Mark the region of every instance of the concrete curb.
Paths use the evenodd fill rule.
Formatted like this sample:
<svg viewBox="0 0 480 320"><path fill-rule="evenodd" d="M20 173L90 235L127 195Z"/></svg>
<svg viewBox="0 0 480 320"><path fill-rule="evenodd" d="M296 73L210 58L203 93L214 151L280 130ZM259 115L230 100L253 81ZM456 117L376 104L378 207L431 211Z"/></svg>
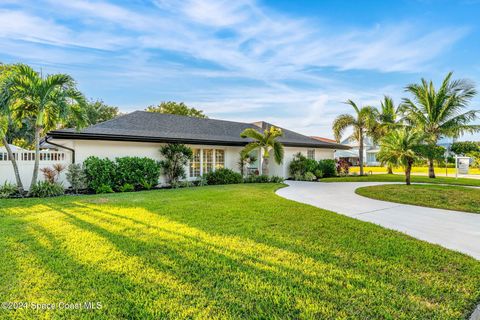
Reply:
<svg viewBox="0 0 480 320"><path fill-rule="evenodd" d="M480 304L478 304L476 308L471 315L469 319L470 320L480 320Z"/></svg>

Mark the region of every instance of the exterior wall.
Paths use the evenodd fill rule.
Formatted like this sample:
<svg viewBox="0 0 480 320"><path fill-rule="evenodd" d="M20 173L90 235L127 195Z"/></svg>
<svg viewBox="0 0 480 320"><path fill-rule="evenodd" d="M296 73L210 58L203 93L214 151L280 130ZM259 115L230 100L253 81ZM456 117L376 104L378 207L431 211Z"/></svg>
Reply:
<svg viewBox="0 0 480 320"><path fill-rule="evenodd" d="M147 157L157 160L161 160L159 149L164 144L156 143L130 142L102 141L90 140L77 140L73 141L56 139L51 142L75 149L75 162L81 164L90 156L114 159L118 157L130 156ZM295 155L299 152L305 155L310 148L305 148L285 147L285 154L283 162L279 165L274 162L273 155L269 162L269 174L289 178L289 165ZM226 146L196 145L187 145L193 149L221 149L225 151L225 167L233 170L239 172L238 164L242 147ZM10 161L0 161L0 183L7 181L15 183L13 169ZM33 168L33 161L21 161L19 164L21 175L25 188L28 188L32 176ZM61 163L67 166L72 162L72 155L71 151L59 149L65 156L64 161L40 161L40 168L49 167L56 163ZM330 149L319 149L318 147L315 151L315 160L328 159L334 159L334 150ZM64 172L58 180L68 187ZM43 180L43 176L39 172L39 180ZM164 179L162 176L159 182L164 184ZM189 171L189 166L186 169L188 177ZM197 178L187 178L194 181Z"/></svg>
<svg viewBox="0 0 480 320"><path fill-rule="evenodd" d="M282 163L278 166L271 158L269 165L269 171L270 175L274 175L279 176L286 178L290 177L289 169L289 165L292 160L297 153L301 153L307 157L307 151L314 148L284 147L284 159ZM327 149L315 148L315 160L317 161L325 159L334 159L334 154L335 150L331 149Z"/></svg>

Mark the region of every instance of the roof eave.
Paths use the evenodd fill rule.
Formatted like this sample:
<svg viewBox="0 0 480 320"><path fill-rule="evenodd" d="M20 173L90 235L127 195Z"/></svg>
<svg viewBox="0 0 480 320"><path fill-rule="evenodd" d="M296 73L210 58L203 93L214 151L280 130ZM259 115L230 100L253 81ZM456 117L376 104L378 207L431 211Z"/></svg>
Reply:
<svg viewBox="0 0 480 320"><path fill-rule="evenodd" d="M75 132L50 131L47 135L55 139L61 139L92 140L117 141L142 142L161 143L172 143L195 144L211 145L234 146L244 146L250 141L231 141L219 140L197 139L162 137L154 137L140 136L126 135L104 134L99 134ZM313 143L291 142L282 142L283 145L287 147L307 147L314 148L337 149L350 149L350 147L344 145L327 143L323 144Z"/></svg>

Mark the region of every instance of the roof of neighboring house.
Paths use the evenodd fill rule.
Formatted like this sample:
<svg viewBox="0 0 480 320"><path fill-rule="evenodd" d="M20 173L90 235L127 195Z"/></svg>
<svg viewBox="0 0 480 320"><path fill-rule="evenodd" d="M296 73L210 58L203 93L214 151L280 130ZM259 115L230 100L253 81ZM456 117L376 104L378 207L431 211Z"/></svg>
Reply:
<svg viewBox="0 0 480 320"><path fill-rule="evenodd" d="M326 138L317 136L311 136L311 138L315 139L320 141L333 143L337 143L337 141L333 139Z"/></svg>
<svg viewBox="0 0 480 320"><path fill-rule="evenodd" d="M226 145L237 145L242 146L252 140L240 138L240 133L247 128L253 128L261 131L273 125L265 122L247 123L210 119L206 119L141 111L137 111L88 127L79 131L72 129L53 130L47 135L55 139L109 140L116 141L163 142L172 143L176 142L191 144ZM281 128L284 135L278 140L286 146L296 146L337 149L348 149L348 146L335 143L319 141L293 131Z"/></svg>
<svg viewBox="0 0 480 320"><path fill-rule="evenodd" d="M338 158L358 158L359 156L359 154L357 152L349 150L341 150L336 152L335 153L335 157Z"/></svg>
<svg viewBox="0 0 480 320"><path fill-rule="evenodd" d="M25 149L12 144L9 144L10 148L13 151L11 152L26 151L26 149ZM0 151L6 151L6 150L5 146L1 145L0 146Z"/></svg>

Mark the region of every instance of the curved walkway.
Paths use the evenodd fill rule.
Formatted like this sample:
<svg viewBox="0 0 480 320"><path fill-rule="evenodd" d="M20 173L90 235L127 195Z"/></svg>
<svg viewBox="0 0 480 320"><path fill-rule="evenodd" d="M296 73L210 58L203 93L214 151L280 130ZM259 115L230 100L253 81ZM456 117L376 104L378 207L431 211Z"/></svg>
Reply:
<svg viewBox="0 0 480 320"><path fill-rule="evenodd" d="M294 181L286 181L288 187L277 190L278 195L291 200L308 204L352 217L357 219L374 223L384 227L402 232L419 239L440 245L447 248L462 252L480 260L480 214L469 213L401 204L371 199L355 194L355 190L360 187L385 184L385 182L349 182L329 183Z"/></svg>

